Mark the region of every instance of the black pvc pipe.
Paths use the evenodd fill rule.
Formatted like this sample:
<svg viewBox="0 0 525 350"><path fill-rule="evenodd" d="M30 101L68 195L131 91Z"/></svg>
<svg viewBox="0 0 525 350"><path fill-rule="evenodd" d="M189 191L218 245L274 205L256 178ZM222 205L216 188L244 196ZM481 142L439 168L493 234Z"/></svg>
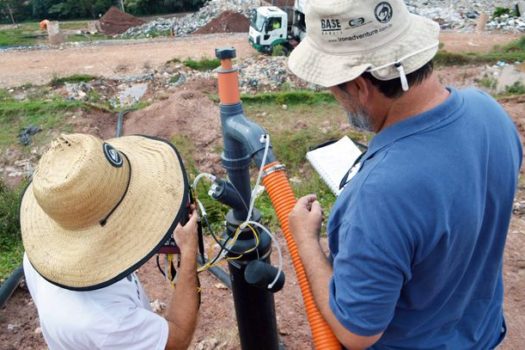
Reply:
<svg viewBox="0 0 525 350"><path fill-rule="evenodd" d="M273 294L267 290L256 287L247 283L244 277L244 272L246 267L245 263L239 264L235 266L233 261L228 263L229 269L232 276L233 284L232 290L235 307L238 328L240 337L241 349L246 350L279 350L279 339L276 318L274 299ZM269 263L269 257L262 261Z"/></svg>
<svg viewBox="0 0 525 350"><path fill-rule="evenodd" d="M10 276L0 287L0 308L2 308L11 296L18 286L23 275L23 266L19 266Z"/></svg>

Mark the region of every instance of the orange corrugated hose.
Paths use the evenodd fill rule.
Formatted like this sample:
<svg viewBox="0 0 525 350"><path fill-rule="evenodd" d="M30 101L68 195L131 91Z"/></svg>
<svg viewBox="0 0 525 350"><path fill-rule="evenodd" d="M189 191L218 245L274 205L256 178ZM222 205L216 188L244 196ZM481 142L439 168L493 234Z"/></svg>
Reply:
<svg viewBox="0 0 525 350"><path fill-rule="evenodd" d="M308 282L304 268L299 256L297 246L289 228L288 217L295 205L296 200L284 170L278 170L268 174L263 179L263 183L269 195L278 217L289 251L304 301L307 318L309 322L312 334L313 342L316 349L321 350L340 350L341 346L337 339L316 306L310 286ZM266 171L279 164L275 162L265 166L264 170Z"/></svg>

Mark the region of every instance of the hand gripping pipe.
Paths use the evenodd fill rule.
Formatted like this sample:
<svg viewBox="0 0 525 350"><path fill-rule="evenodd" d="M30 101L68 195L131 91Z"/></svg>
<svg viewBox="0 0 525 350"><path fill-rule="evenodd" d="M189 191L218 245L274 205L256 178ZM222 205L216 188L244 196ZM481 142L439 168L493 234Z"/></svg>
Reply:
<svg viewBox="0 0 525 350"><path fill-rule="evenodd" d="M238 86L238 75L237 70L233 68L231 59L235 57L235 49L230 48L216 50L216 54L221 60L218 83L221 105L223 128L223 135L225 142L225 151L223 155L223 165L227 168L231 181L235 184L247 204L250 199L249 174L245 168L243 173L236 170L244 167L242 155L246 155L247 163L253 157L258 166L261 162L260 158L263 147L258 138L265 132L259 126L245 118L242 111ZM284 234L304 300L307 318L311 328L314 346L318 350L340 350L342 347L317 308L294 240L289 228L288 217L296 202L295 198L283 168L276 160L271 151L268 160L270 164L265 166L265 174L263 182L274 206ZM246 213L242 208L234 209L234 217L239 219L245 217ZM236 159L235 163L229 159Z"/></svg>
<svg viewBox="0 0 525 350"><path fill-rule="evenodd" d="M289 227L288 217L295 205L296 200L283 167L278 162L274 162L265 166L264 170L266 175L263 178L263 183L275 209L284 235L296 274L303 298L305 306L307 318L310 325L314 345L317 350L340 350L342 347L316 306L310 286L294 240Z"/></svg>

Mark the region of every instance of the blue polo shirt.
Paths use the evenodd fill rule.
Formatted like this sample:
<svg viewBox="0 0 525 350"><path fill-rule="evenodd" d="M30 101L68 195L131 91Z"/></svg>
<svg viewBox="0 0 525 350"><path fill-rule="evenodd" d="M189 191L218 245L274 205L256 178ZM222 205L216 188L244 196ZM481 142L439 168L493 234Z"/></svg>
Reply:
<svg viewBox="0 0 525 350"><path fill-rule="evenodd" d="M451 94L445 102L432 110L400 122L380 132L371 142L359 172L348 184L335 203L327 227L334 272L330 285L330 306L336 317L350 331L363 337L384 333L373 349L489 349L499 342L504 321L502 307L503 300L502 259L522 157L521 144L514 125L502 108L489 96L475 89L459 91L450 88Z"/></svg>

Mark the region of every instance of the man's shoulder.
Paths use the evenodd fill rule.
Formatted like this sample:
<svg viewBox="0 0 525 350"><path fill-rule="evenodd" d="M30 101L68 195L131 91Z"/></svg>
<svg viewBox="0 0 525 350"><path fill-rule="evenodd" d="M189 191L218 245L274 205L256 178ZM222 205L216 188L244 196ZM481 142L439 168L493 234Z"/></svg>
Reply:
<svg viewBox="0 0 525 350"><path fill-rule="evenodd" d="M471 111L471 110L487 112L492 111L497 111L503 115L507 115L503 108L494 97L484 91L474 87L464 88L465 89L458 90L458 94L462 97L466 111Z"/></svg>

